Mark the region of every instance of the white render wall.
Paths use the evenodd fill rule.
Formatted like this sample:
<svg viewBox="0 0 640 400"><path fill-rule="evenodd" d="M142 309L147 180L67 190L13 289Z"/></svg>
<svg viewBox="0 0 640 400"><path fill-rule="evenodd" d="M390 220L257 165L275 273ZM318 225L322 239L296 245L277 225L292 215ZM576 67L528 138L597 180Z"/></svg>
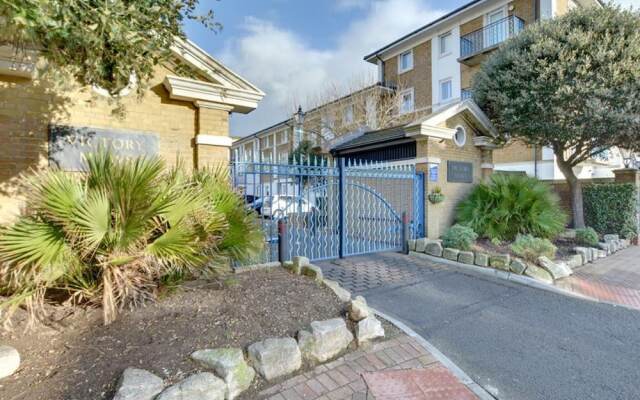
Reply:
<svg viewBox="0 0 640 400"><path fill-rule="evenodd" d="M459 62L457 60L460 56L460 32L459 25L457 24L453 28L450 26L440 31L433 36L431 49L432 53L432 102L433 112L447 105L460 100L461 94L461 70ZM449 78L452 78L452 97L447 103L442 103L440 97L440 82ZM440 50L439 36L450 31L452 35L450 39L451 52L441 57Z"/></svg>

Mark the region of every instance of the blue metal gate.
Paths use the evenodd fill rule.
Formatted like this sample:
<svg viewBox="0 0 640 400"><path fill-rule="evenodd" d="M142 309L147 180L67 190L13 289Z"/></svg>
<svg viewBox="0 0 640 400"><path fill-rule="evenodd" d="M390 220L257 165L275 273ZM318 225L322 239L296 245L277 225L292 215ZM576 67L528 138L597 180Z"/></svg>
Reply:
<svg viewBox="0 0 640 400"><path fill-rule="evenodd" d="M353 255L387 251L402 251L406 239L424 236L424 178L422 173L416 173L414 165L395 165L391 163L352 162L340 159L334 162L324 160L300 165L245 162L236 162L232 164L233 185L243 193L249 205L258 213L267 241L267 247L259 262L275 261L279 259L279 249L284 252L282 259L288 259L296 255L306 256L313 260L331 259ZM285 246L279 246L278 224L286 228L282 233Z"/></svg>

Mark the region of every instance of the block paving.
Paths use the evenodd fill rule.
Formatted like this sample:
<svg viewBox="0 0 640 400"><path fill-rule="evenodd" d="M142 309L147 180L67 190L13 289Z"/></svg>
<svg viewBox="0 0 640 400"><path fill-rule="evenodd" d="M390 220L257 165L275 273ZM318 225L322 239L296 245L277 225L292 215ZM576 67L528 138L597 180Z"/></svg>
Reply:
<svg viewBox="0 0 640 400"><path fill-rule="evenodd" d="M288 379L261 392L259 399L280 400L397 400L403 399L414 400L432 400L441 399L458 400L477 399L475 395L414 339L404 334L399 334L393 338L364 347L328 363L318 366L311 371Z"/></svg>
<svg viewBox="0 0 640 400"><path fill-rule="evenodd" d="M632 246L612 255L577 269L572 276L558 281L556 285L565 289L596 299L635 308L640 310L640 247Z"/></svg>
<svg viewBox="0 0 640 400"><path fill-rule="evenodd" d="M325 277L338 282L345 288L354 293L362 293L378 287L400 285L415 282L428 276L439 270L446 269L444 264L431 263L397 253L380 253L316 263L322 268Z"/></svg>

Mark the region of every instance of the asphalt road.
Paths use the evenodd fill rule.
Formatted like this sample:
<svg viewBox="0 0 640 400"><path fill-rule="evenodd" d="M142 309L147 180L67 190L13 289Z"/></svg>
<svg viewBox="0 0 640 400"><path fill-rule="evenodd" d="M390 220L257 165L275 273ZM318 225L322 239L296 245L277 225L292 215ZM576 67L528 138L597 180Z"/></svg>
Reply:
<svg viewBox="0 0 640 400"><path fill-rule="evenodd" d="M433 344L460 367L473 379L498 399L534 400L640 399L640 312L610 305L572 298L484 276L475 276L440 268L409 283L379 286L362 293L372 306L403 321Z"/></svg>

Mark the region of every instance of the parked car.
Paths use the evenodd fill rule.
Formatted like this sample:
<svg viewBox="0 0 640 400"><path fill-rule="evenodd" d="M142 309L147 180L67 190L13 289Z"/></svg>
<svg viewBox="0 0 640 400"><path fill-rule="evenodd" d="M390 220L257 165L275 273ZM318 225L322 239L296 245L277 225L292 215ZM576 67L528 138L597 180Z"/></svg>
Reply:
<svg viewBox="0 0 640 400"><path fill-rule="evenodd" d="M245 194L243 197L244 197L245 203L250 205L260 199L258 196Z"/></svg>
<svg viewBox="0 0 640 400"><path fill-rule="evenodd" d="M318 211L317 207L305 199L296 196L278 195L266 196L257 200L251 204L251 207L260 215L266 218L280 218L288 216L292 214L300 214L317 213Z"/></svg>

